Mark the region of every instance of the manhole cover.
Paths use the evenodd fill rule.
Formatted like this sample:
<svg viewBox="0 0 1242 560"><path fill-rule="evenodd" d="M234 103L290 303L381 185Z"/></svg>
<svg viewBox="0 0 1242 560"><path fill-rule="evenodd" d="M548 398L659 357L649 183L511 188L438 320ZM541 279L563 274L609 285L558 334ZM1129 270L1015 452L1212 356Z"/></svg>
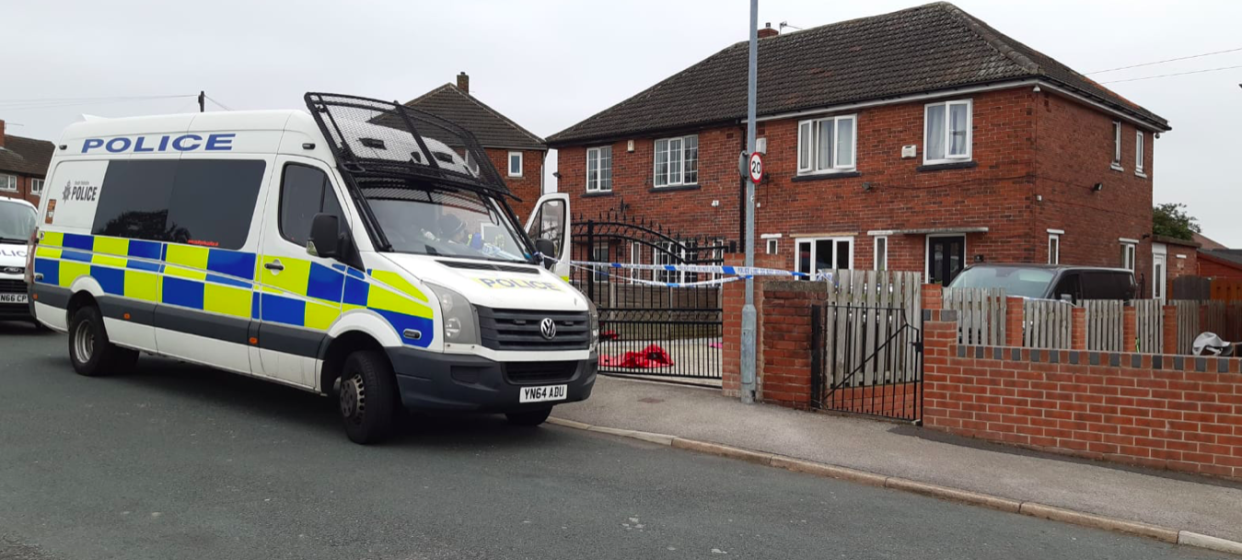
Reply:
<svg viewBox="0 0 1242 560"><path fill-rule="evenodd" d="M651 397L645 397L637 400L640 402L653 404L658 403L664 402L664 399L657 398Z"/></svg>

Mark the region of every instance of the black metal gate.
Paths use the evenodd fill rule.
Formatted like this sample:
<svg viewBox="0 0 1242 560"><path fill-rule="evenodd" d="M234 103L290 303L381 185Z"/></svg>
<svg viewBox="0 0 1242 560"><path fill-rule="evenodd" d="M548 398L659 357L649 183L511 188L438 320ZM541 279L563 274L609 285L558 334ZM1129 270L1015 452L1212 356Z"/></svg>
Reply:
<svg viewBox="0 0 1242 560"><path fill-rule="evenodd" d="M600 313L600 371L604 373L714 379L722 378L722 292L720 284L674 287L663 285L704 282L719 278L717 274L680 271L595 268L575 266L570 280L595 303ZM725 251L736 247L721 239L681 237L667 232L660 226L609 214L598 219L574 219L572 232L573 260L644 265L722 265Z"/></svg>
<svg viewBox="0 0 1242 560"><path fill-rule="evenodd" d="M922 331L907 320L906 308L897 308L832 304L813 306L811 316L812 338L812 405L820 409L920 422L923 404L923 346Z"/></svg>

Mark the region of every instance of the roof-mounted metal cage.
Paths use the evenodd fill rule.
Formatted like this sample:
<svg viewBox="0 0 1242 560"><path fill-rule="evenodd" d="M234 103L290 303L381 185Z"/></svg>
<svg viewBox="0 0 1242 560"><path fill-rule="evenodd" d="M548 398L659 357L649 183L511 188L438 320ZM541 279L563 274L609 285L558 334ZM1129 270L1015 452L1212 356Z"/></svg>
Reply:
<svg viewBox="0 0 1242 560"><path fill-rule="evenodd" d="M490 190L499 195L512 195L480 145L471 133L445 119L395 103L353 96L324 93L306 93L305 98L308 108L326 138L342 170L358 178L397 178L414 176L461 187Z"/></svg>

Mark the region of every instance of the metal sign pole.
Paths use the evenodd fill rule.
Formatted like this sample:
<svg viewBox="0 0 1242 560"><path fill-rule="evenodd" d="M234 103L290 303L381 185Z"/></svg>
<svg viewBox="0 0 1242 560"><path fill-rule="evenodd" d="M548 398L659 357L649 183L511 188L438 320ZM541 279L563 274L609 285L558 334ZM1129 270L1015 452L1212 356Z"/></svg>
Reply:
<svg viewBox="0 0 1242 560"><path fill-rule="evenodd" d="M756 383L756 310L754 304L754 280L748 277L745 281L745 301L742 314L741 351L741 377L740 398L743 403L754 403ZM747 148L748 156L756 151L756 109L758 0L750 0L748 83ZM754 218L755 182L746 180L745 210L745 266L754 267Z"/></svg>

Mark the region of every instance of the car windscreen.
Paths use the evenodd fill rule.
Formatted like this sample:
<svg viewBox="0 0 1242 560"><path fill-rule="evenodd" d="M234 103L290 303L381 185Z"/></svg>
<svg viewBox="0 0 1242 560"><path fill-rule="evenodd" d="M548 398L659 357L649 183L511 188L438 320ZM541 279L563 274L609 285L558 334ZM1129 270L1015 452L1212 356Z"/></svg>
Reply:
<svg viewBox="0 0 1242 560"><path fill-rule="evenodd" d="M0 242L7 243L17 243L24 244L28 242L35 226L36 218L36 213L34 209L23 204L0 202Z"/></svg>
<svg viewBox="0 0 1242 560"><path fill-rule="evenodd" d="M393 251L407 253L517 262L528 262L530 257L522 235L495 198L473 190L414 186L399 187L362 187L362 193Z"/></svg>
<svg viewBox="0 0 1242 560"><path fill-rule="evenodd" d="M1047 291L1048 286L1056 274L1053 270L1037 268L1005 267L974 267L963 272L951 283L950 288L994 288L1003 289L1008 295L1032 298L1042 298Z"/></svg>

